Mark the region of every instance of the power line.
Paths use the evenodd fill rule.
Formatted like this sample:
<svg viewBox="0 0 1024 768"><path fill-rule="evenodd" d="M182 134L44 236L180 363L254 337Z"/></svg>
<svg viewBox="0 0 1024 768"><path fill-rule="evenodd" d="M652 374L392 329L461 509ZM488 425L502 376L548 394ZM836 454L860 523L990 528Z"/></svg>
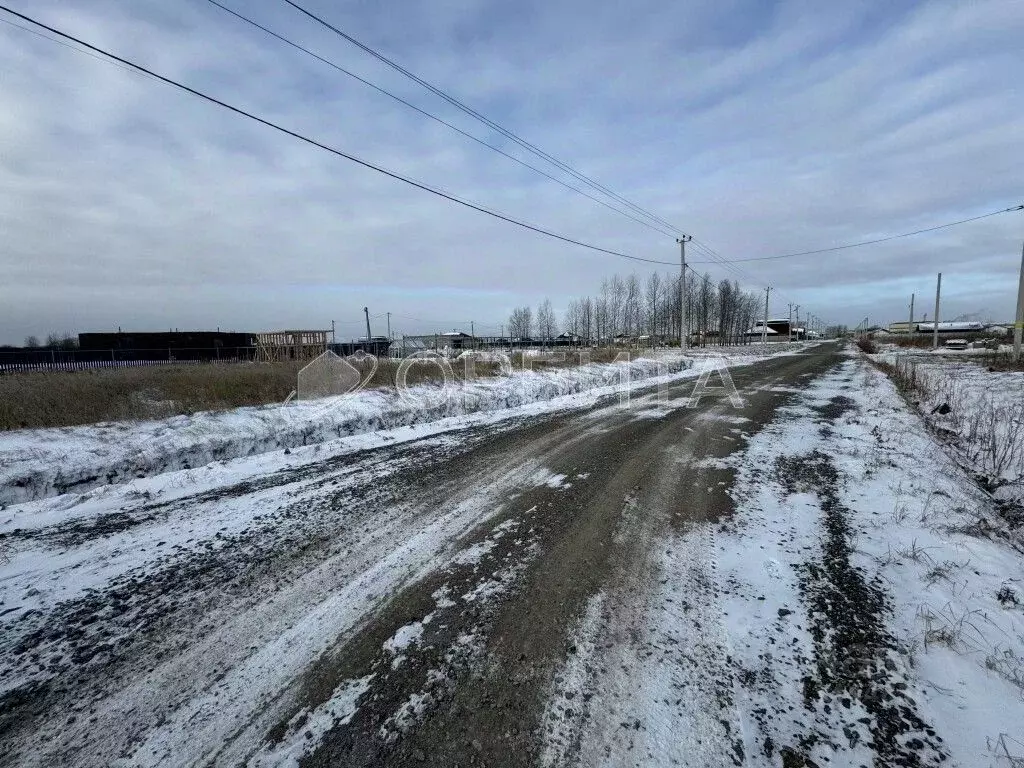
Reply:
<svg viewBox="0 0 1024 768"><path fill-rule="evenodd" d="M825 253L865 246L913 236L959 225L1006 213L1024 210L1024 204L1022 204L964 219L917 230L885 237L814 250L767 256L728 260L732 263L738 263L770 260ZM693 262L697 263L710 263L708 262Z"/></svg>
<svg viewBox="0 0 1024 768"><path fill-rule="evenodd" d="M658 216L618 194L544 151L470 107L461 101L408 70L401 65L358 40L292 0L284 0L287 4L393 69L425 88L461 111L483 123L525 149L543 159L582 182L625 205L638 214L669 229L677 234L681 234L681 230Z"/></svg>
<svg viewBox="0 0 1024 768"><path fill-rule="evenodd" d="M89 51L78 48L64 41L16 23L9 20L0 18L0 22L4 23L11 27L19 29L42 39L50 41L75 52L116 67L135 76L147 77L142 73L124 66Z"/></svg>
<svg viewBox="0 0 1024 768"><path fill-rule="evenodd" d="M332 61L262 25L254 20L222 4L216 0L207 1L231 15L289 46L325 64L364 85L386 96L474 142L513 161L514 162L635 222L667 236L675 236L663 228L636 217L581 189L566 182L483 140L459 128L453 124L423 109L401 97L348 70Z"/></svg>
<svg viewBox="0 0 1024 768"><path fill-rule="evenodd" d="M644 258L608 249L578 240L526 222L487 208L480 204L468 201L421 182L369 162L330 146L228 103L166 76L157 73L130 60L116 55L5 6L0 4L0 9L12 15L60 37L75 43L204 100L342 158L414 187L465 207L539 234L570 244L606 254L641 262L672 265L672 262Z"/></svg>

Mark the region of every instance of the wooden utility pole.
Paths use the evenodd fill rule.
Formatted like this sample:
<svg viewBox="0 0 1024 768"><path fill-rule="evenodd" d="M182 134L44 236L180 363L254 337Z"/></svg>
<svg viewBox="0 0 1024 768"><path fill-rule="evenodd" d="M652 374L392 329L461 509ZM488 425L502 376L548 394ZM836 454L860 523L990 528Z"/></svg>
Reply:
<svg viewBox="0 0 1024 768"><path fill-rule="evenodd" d="M771 288L769 285L766 289L765 311L764 320L764 324L762 330L762 343L766 345L767 343L767 335L768 325L767 327L769 312L769 297Z"/></svg>
<svg viewBox="0 0 1024 768"><path fill-rule="evenodd" d="M391 332L390 319L391 313L387 311L387 334L389 339L391 339Z"/></svg>
<svg viewBox="0 0 1024 768"><path fill-rule="evenodd" d="M680 272L680 287L679 291L680 301L680 350L686 349L688 343L685 280L685 272L686 268L685 259L685 245L687 241L692 240L692 236L685 235L677 240L680 246L681 271Z"/></svg>
<svg viewBox="0 0 1024 768"><path fill-rule="evenodd" d="M364 306L364 313L366 322L367 342L369 342L371 338L370 322L368 312L368 308Z"/></svg>
<svg viewBox="0 0 1024 768"><path fill-rule="evenodd" d="M1022 343L1022 335L1024 335L1024 246L1022 246L1022 261L1019 281L1017 305L1014 329L1014 337L1013 358L1015 362L1021 361Z"/></svg>
<svg viewBox="0 0 1024 768"><path fill-rule="evenodd" d="M908 331L908 339L911 338L911 334L913 334L913 324L915 296L916 294L912 293L910 304L910 310L908 326L907 333Z"/></svg>
<svg viewBox="0 0 1024 768"><path fill-rule="evenodd" d="M932 349L938 349L938 326L940 314L940 298L941 290L942 272L938 273L935 305L935 309L933 321L933 336Z"/></svg>

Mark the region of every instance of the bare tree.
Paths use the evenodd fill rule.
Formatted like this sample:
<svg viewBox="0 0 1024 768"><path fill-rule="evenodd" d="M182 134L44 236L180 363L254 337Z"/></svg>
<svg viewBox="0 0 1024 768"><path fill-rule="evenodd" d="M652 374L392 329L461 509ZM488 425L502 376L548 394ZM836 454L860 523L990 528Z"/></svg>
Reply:
<svg viewBox="0 0 1024 768"><path fill-rule="evenodd" d="M587 343L591 343L593 336L594 301L589 297L585 297L580 304L580 318L581 334Z"/></svg>
<svg viewBox="0 0 1024 768"><path fill-rule="evenodd" d="M555 335L557 324L556 316L550 300L545 298L538 309L537 316L537 325L538 333L545 342L550 341Z"/></svg>
<svg viewBox="0 0 1024 768"><path fill-rule="evenodd" d="M25 338L24 343L24 347L29 348L37 348L41 345L37 336L31 335Z"/></svg>
<svg viewBox="0 0 1024 768"><path fill-rule="evenodd" d="M78 340L69 332L65 331L62 335L54 332L48 335L44 346L49 349L62 350L72 350L78 348Z"/></svg>
<svg viewBox="0 0 1024 768"><path fill-rule="evenodd" d="M662 283L660 274L656 272L652 272L649 276L646 284L645 293L645 301L646 323L649 335L652 337L652 343L659 334L659 329L660 305L662 290Z"/></svg>
<svg viewBox="0 0 1024 768"><path fill-rule="evenodd" d="M570 334L579 335L580 319L580 301L576 299L571 299L564 316L563 325L564 331Z"/></svg>
<svg viewBox="0 0 1024 768"><path fill-rule="evenodd" d="M614 275L610 284L609 302L607 310L608 330L608 336L613 337L619 334L623 331L623 309L625 301L625 295L626 291L624 282L619 275Z"/></svg>
<svg viewBox="0 0 1024 768"><path fill-rule="evenodd" d="M608 279L602 281L600 294L595 301L595 329L598 343L602 342L612 335L610 328L610 319L609 319L611 300L610 295L611 291Z"/></svg>
<svg viewBox="0 0 1024 768"><path fill-rule="evenodd" d="M602 281L598 295L570 302L565 321L566 330L579 334L589 341L603 342L619 334L633 335L646 332L653 336L678 338L681 317L680 280L678 272L651 273L643 283L634 275L623 277L616 275ZM736 281L723 280L717 284L706 274L686 279L685 297L688 331L704 340L717 337L717 343L739 343L745 340L745 333L763 314L763 299L759 293L744 291Z"/></svg>
<svg viewBox="0 0 1024 768"><path fill-rule="evenodd" d="M640 333L640 282L635 274L630 274L623 286L623 332L628 336L633 336Z"/></svg>
<svg viewBox="0 0 1024 768"><path fill-rule="evenodd" d="M508 324L511 338L527 338L531 336L533 324L532 312L529 306L524 306L515 308L510 315Z"/></svg>

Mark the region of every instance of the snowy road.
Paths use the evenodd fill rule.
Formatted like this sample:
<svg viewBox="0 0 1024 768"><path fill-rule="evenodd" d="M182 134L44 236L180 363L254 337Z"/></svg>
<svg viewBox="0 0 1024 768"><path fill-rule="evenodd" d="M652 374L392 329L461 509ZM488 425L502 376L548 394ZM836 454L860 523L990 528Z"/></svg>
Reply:
<svg viewBox="0 0 1024 768"><path fill-rule="evenodd" d="M917 699L913 672L896 662L900 618L880 581L866 577L849 550L857 504L843 498L843 468L816 458L814 445L857 411L850 359L827 346L731 371L745 404L710 397L687 409L693 379L635 393L628 408L611 398L586 408L473 425L416 439L414 429L396 430L392 443L366 450L339 449L331 443L17 505L0 512L7 562L0 559L0 766L296 765L317 766L813 765L825 755L836 765L938 764L958 755L942 739L943 711ZM1009 546L992 541L992 570L1021 569ZM999 625L1003 634L1024 633L1019 611ZM1009 754L1016 734L992 725ZM756 494L777 483L774 508ZM847 596L846 612L829 610L839 593ZM775 464L771 444L791 463ZM865 686L862 667L876 672Z"/></svg>

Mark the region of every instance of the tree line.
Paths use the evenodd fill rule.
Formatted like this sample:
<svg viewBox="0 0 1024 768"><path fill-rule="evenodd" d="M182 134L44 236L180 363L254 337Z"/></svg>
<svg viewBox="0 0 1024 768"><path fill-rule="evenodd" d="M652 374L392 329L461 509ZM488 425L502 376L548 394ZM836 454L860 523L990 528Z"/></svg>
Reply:
<svg viewBox="0 0 1024 768"><path fill-rule="evenodd" d="M70 350L77 349L79 345L77 337L68 332L64 332L63 334L51 333L46 337L45 342L41 342L38 337L34 335L30 335L25 338L22 349L45 350ZM5 344L0 346L5 349L17 349L12 345Z"/></svg>
<svg viewBox="0 0 1024 768"><path fill-rule="evenodd" d="M643 336L658 340L678 339L681 319L680 275L653 272L643 281L634 273L626 276L616 275L603 281L597 295L570 300L560 325L549 299L545 299L534 312L529 306L515 307L509 318L509 335L513 338L551 339L561 330L578 337L585 343L609 342L618 337L633 339ZM744 291L736 281L722 280L716 283L708 273L698 276L690 273L685 284L687 326L693 343L743 343L748 331L764 319L764 295L759 292Z"/></svg>

